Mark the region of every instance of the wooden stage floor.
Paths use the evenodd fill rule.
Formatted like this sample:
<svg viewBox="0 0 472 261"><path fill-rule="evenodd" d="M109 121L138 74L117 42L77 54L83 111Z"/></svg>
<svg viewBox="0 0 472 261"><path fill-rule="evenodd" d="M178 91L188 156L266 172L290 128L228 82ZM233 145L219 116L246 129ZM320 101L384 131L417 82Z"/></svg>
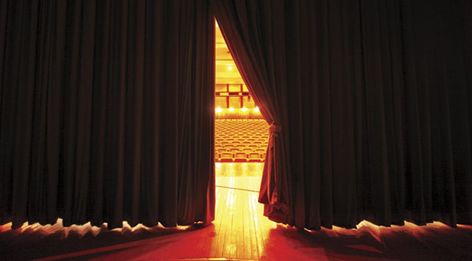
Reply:
<svg viewBox="0 0 472 261"><path fill-rule="evenodd" d="M454 229L438 222L422 227L409 223L404 226L381 227L365 222L360 223L357 230L339 228L310 231L300 230L271 222L262 215L262 206L257 202L261 165L233 166L219 164L216 190L217 200L215 221L211 225L166 229L159 227L148 228L141 226L110 230L87 225L64 228L59 222L53 226L26 225L16 230L10 230L10 224L0 226L0 260L28 260L36 258L45 258L49 260L67 259L76 260L257 260L472 260L472 226L460 226ZM253 170L252 174L242 175L242 170Z"/></svg>

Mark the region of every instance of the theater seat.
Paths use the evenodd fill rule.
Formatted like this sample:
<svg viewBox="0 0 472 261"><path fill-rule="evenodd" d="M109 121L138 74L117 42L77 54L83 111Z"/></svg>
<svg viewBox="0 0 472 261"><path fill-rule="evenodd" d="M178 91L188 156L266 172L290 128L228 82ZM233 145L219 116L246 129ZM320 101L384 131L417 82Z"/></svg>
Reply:
<svg viewBox="0 0 472 261"><path fill-rule="evenodd" d="M264 161L269 132L268 131L269 127L265 120L257 119L217 119L215 122L215 160L219 162L238 162L255 161L257 162Z"/></svg>

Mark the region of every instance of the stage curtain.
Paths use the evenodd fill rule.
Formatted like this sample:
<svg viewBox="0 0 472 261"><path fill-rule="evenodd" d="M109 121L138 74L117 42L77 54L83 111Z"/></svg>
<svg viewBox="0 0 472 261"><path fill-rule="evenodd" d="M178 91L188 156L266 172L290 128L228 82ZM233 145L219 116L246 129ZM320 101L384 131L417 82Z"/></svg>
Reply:
<svg viewBox="0 0 472 261"><path fill-rule="evenodd" d="M213 142L214 26L207 1L171 0L92 0L70 1L54 0L42 1L11 0L0 3L0 223L12 222L15 228L24 222L55 223L58 217L63 218L64 225L90 223L100 226L105 221L109 228L122 227L122 221L127 221L132 226L140 223L151 226L161 223L165 226L188 225L197 222L212 222L214 215L214 181Z"/></svg>
<svg viewBox="0 0 472 261"><path fill-rule="evenodd" d="M365 219L380 225L403 224L404 219L420 224L438 220L454 226L458 223L472 223L472 137L470 63L470 45L470 20L467 16L467 1L337 0L260 0L213 0L213 9L223 34L236 61L242 75L267 121L273 123L260 194L260 202L265 204L265 213L270 219L299 227L313 229L333 226L354 227L360 221Z"/></svg>
<svg viewBox="0 0 472 261"><path fill-rule="evenodd" d="M285 98L286 94L286 76L284 40L282 31L272 31L273 28L281 28L283 24L283 6L276 4L265 5L266 9L261 8L256 12L246 12L259 5L260 1L213 1L213 8L224 37L235 60L238 68L263 116L270 125L270 132L268 145L260 190L259 202L265 204L265 214L270 216L274 220L281 222L288 222L285 218L288 211L289 194L287 188L288 181L287 176L288 162L287 141L282 140L288 137L285 133L288 127L286 114L287 102ZM259 34L259 23L263 23L266 35ZM278 45L265 45L272 44L271 40L280 41ZM238 8L242 8L244 10L238 13Z"/></svg>

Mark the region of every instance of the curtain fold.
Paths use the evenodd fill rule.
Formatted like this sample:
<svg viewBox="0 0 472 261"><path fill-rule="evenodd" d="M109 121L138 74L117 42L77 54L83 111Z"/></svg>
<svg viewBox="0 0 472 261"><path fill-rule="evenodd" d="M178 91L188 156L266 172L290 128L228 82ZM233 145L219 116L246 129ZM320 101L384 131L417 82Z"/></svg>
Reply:
<svg viewBox="0 0 472 261"><path fill-rule="evenodd" d="M266 214L272 220L310 229L333 226L353 227L363 219L382 225L402 224L405 219L420 224L438 220L454 226L458 223L472 223L472 171L470 75L470 4L464 0L450 1L357 0L353 1L332 0L256 1L234 0L213 0L214 13L242 75L267 121L276 125L271 133L260 193L260 202L265 204Z"/></svg>
<svg viewBox="0 0 472 261"><path fill-rule="evenodd" d="M284 22L284 13L283 6L277 1L270 5L267 1L221 1L215 0L212 5L219 25L222 29L222 33L235 60L238 68L263 116L270 125L269 141L260 190L259 202L265 205L264 213L277 221L287 223L287 219L290 201L290 196L287 189L288 179L287 174L288 167L286 133L288 129L285 109L287 105L285 99L287 82L285 70ZM256 9L261 12L245 12ZM261 28L266 31L261 34ZM262 4L265 8L259 8Z"/></svg>
<svg viewBox="0 0 472 261"><path fill-rule="evenodd" d="M213 19L210 15L207 1L84 0L80 1L1 1L0 9L0 223L12 221L15 228L24 222L55 223L58 217L63 218L64 225L90 223L97 225L107 222L109 228L120 227L125 219L132 226L140 223L151 226L161 223L166 226L187 225L196 222L211 222L214 217L213 113Z"/></svg>

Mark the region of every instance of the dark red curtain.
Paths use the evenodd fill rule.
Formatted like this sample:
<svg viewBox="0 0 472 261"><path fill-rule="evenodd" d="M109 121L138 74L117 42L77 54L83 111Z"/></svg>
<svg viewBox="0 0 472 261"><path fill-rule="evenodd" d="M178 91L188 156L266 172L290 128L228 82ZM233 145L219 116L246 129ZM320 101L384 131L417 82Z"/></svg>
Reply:
<svg viewBox="0 0 472 261"><path fill-rule="evenodd" d="M214 11L225 38L243 76L268 122L272 123L271 135L260 193L260 202L265 204L266 215L273 220L311 229L333 226L354 227L359 221L366 219L380 225L402 224L405 219L419 224L439 220L452 225L459 223L472 223L472 113L470 71L470 19L466 10L471 10L468 1L336 0L259 0L214 0Z"/></svg>
<svg viewBox="0 0 472 261"><path fill-rule="evenodd" d="M247 12L254 9L262 2L258 1L213 1L217 20L228 43L229 48L237 63L238 67L263 115L270 125L270 138L263 173L259 201L265 204L265 214L270 216L274 220L287 223L286 215L290 198L288 191L288 181L287 176L289 164L287 149L288 140L283 140L289 137L284 133L287 129L287 110L286 89L288 85L286 77L286 61L283 26L284 20L284 10L282 5L270 4L257 10L261 12ZM259 32L261 24L265 30L264 35ZM273 40L279 44L271 44ZM281 30L271 30L276 28Z"/></svg>
<svg viewBox="0 0 472 261"><path fill-rule="evenodd" d="M47 1L12 0L0 2L0 223L12 221L15 228L25 222L54 223L58 217L63 218L65 225L91 222L97 226L107 221L109 227L119 227L125 219L132 225L139 223L151 226L159 222L166 226L185 225L200 221L210 222L214 215L213 118L213 34L214 26L206 1L170 0L145 1L117 0Z"/></svg>

